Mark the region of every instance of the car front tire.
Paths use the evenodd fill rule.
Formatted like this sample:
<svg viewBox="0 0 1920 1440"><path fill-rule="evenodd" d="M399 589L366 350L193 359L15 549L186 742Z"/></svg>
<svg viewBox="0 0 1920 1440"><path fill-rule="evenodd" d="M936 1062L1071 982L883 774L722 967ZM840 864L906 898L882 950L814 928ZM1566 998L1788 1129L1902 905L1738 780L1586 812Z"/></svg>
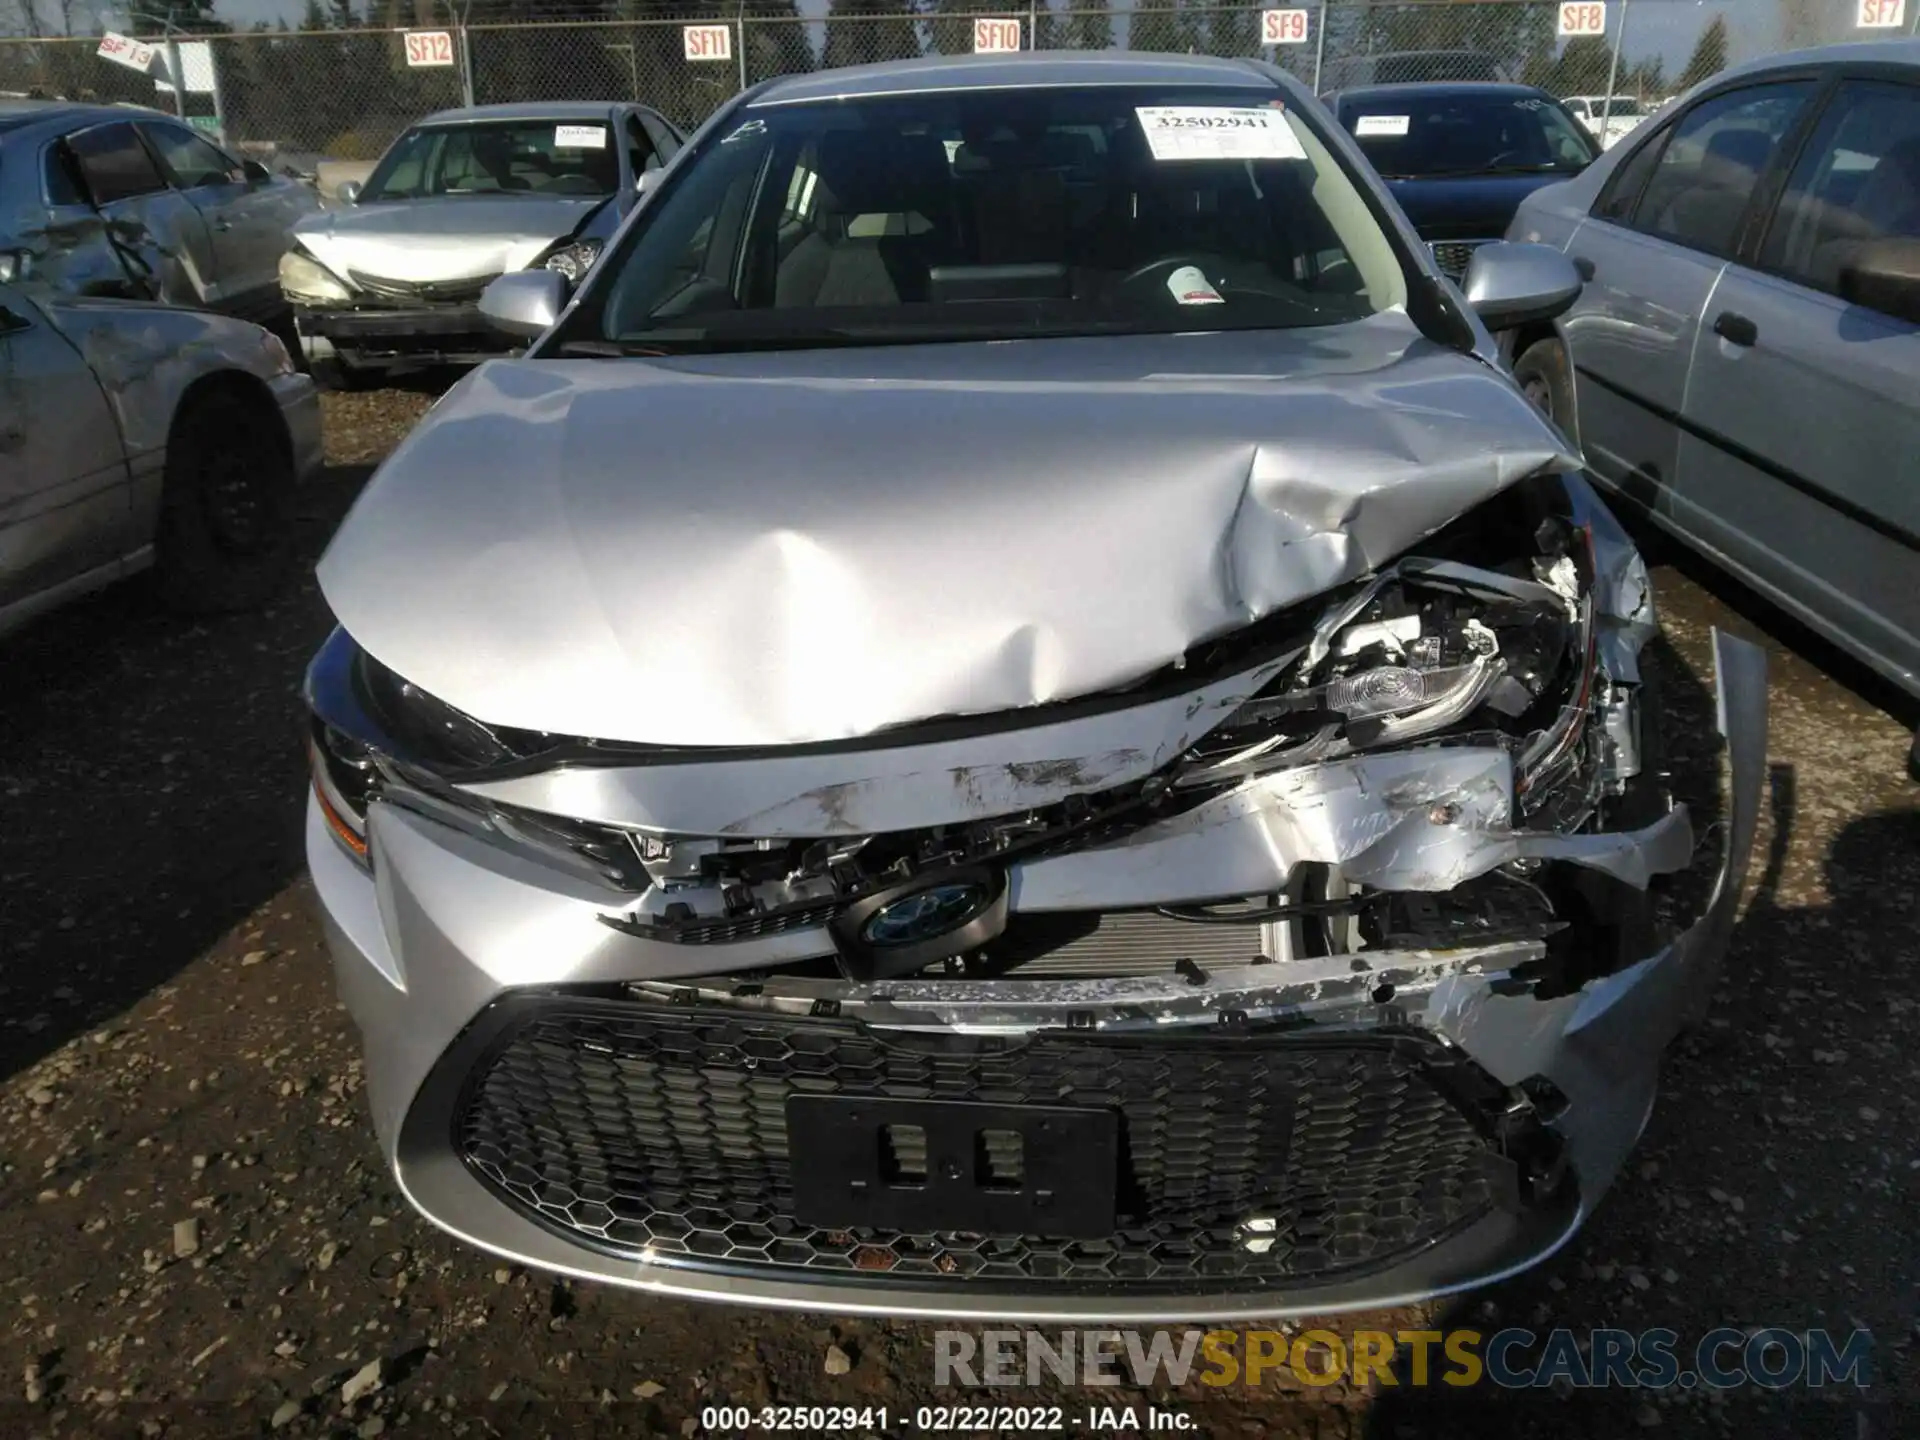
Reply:
<svg viewBox="0 0 1920 1440"><path fill-rule="evenodd" d="M1546 414L1577 444L1572 371L1564 344L1557 338L1537 340L1525 348L1516 359L1513 368L1514 377L1529 400Z"/></svg>
<svg viewBox="0 0 1920 1440"><path fill-rule="evenodd" d="M225 386L191 394L176 416L168 444L156 545L158 581L167 604L190 614L243 610L266 602L289 572L292 546L290 519L295 476L283 423L268 400Z"/></svg>

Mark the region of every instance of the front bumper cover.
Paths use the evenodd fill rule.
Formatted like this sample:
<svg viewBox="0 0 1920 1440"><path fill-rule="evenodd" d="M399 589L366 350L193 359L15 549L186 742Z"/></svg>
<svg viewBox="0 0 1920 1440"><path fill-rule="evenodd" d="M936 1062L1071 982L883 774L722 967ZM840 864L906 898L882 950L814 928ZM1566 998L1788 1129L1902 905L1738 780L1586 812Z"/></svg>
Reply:
<svg viewBox="0 0 1920 1440"><path fill-rule="evenodd" d="M490 326L474 304L408 308L296 308L296 326L311 357L342 350L351 351L360 364L385 359L419 363L462 362L506 354L514 347L508 339Z"/></svg>
<svg viewBox="0 0 1920 1440"><path fill-rule="evenodd" d="M1398 1026L1462 1056L1503 1087L1546 1086L1563 1101L1552 1118L1571 1180L1548 1201L1484 1219L1386 1268L1278 1290L1198 1286L1184 1293L997 1291L950 1283L875 1282L872 1276L802 1277L587 1246L499 1200L450 1143L456 1091L446 1059L527 995L564 998L571 987L675 982L706 1004L698 977L718 963L713 953L619 936L597 922L605 894L392 806L373 809L376 873L371 881L335 847L317 813L309 813L309 853L345 1000L363 1032L375 1125L404 1192L428 1218L460 1238L528 1264L653 1291L786 1307L906 1315L1039 1320L1233 1319L1407 1303L1495 1281L1551 1255L1600 1199L1638 1134L1654 1099L1660 1055L1680 1025L1705 1005L1732 924L1759 816L1765 745L1765 658L1753 647L1715 633L1718 717L1731 769L1722 864L1704 916L1670 944L1622 969L1557 994L1515 981L1538 945L1377 952L1211 973L1203 979L991 982L897 981L867 988L836 980L804 1002L830 1001L841 1016L880 1033L1031 1034L1056 1022L1115 1032L1138 1026L1163 1035L1219 1024L1223 1016L1280 1020L1312 1036L1364 1036ZM1244 836L1222 841L1223 851L1247 849Z"/></svg>

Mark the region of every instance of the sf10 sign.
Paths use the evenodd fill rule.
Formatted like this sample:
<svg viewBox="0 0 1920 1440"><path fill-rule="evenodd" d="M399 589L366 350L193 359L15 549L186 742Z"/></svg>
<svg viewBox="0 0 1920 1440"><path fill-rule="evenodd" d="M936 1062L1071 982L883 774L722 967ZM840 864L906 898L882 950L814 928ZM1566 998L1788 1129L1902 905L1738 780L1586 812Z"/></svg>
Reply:
<svg viewBox="0 0 1920 1440"><path fill-rule="evenodd" d="M981 54L1016 53L1022 49L1022 25L1018 19L979 17L974 20L974 53Z"/></svg>
<svg viewBox="0 0 1920 1440"><path fill-rule="evenodd" d="M1903 28L1905 23L1905 0L1858 0L1857 23L1858 28L1893 29Z"/></svg>
<svg viewBox="0 0 1920 1440"><path fill-rule="evenodd" d="M450 67L455 64L453 40L450 31L409 31L404 34L405 63L411 68L431 68Z"/></svg>
<svg viewBox="0 0 1920 1440"><path fill-rule="evenodd" d="M1558 36L1563 37L1598 37L1604 35L1606 27L1606 7L1602 0L1569 0L1558 7Z"/></svg>
<svg viewBox="0 0 1920 1440"><path fill-rule="evenodd" d="M1308 11L1304 9L1270 9L1261 11L1261 44L1267 46L1305 44L1308 38Z"/></svg>
<svg viewBox="0 0 1920 1440"><path fill-rule="evenodd" d="M690 62L712 62L727 61L732 58L731 49L732 27L724 24L706 24L683 26L683 43L685 59Z"/></svg>

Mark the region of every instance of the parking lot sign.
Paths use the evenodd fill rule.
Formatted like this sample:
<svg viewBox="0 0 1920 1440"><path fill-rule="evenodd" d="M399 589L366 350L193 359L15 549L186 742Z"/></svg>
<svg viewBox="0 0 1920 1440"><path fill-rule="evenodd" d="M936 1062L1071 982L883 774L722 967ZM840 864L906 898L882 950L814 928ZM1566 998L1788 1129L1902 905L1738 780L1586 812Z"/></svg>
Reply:
<svg viewBox="0 0 1920 1440"><path fill-rule="evenodd" d="M433 68L452 67L455 63L453 40L450 31L407 31L404 35L405 60L409 68Z"/></svg>
<svg viewBox="0 0 1920 1440"><path fill-rule="evenodd" d="M1558 35L1563 38L1590 37L1604 36L1606 26L1606 7L1602 0L1567 0L1558 7Z"/></svg>
<svg viewBox="0 0 1920 1440"><path fill-rule="evenodd" d="M724 62L732 59L732 27L724 24L700 24L683 26L683 46L685 59L690 62Z"/></svg>
<svg viewBox="0 0 1920 1440"><path fill-rule="evenodd" d="M1022 28L1020 20L991 17L977 17L974 22L974 50L975 54L998 53L1014 53L1021 50Z"/></svg>
<svg viewBox="0 0 1920 1440"><path fill-rule="evenodd" d="M1858 0L1857 28L1890 29L1902 28L1905 23L1905 0Z"/></svg>
<svg viewBox="0 0 1920 1440"><path fill-rule="evenodd" d="M1305 44L1308 38L1309 19L1307 9L1270 9L1261 11L1262 35L1261 43L1267 46Z"/></svg>
<svg viewBox="0 0 1920 1440"><path fill-rule="evenodd" d="M100 57L143 73L150 72L156 54L156 50L129 37L111 32L103 35L95 53Z"/></svg>

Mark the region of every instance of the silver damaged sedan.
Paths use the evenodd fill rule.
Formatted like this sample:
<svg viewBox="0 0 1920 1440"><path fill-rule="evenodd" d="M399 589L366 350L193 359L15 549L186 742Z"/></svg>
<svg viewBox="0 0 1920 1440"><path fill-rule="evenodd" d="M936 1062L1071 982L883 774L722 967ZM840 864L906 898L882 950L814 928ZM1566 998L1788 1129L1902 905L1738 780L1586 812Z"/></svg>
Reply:
<svg viewBox="0 0 1920 1440"><path fill-rule="evenodd" d="M1485 1283L1550 1255L1600 1199L1650 1112L1662 1049L1710 990L1752 840L1765 731L1763 661L1738 641L1714 642L1730 792L1713 834L1664 796L1638 655L1655 628L1646 572L1557 433L1498 367L1491 329L1553 318L1580 288L1569 261L1537 246L1482 246L1458 290L1441 277L1347 137L1293 80L1257 62L1115 54L930 62L784 78L743 94L707 124L576 291L551 271L502 277L481 308L531 347L468 375L373 479L318 568L339 627L312 662L309 854L344 997L363 1033L375 1127L405 1194L437 1225L516 1261L664 1293L890 1315L1126 1320L1274 1315L1403 1302ZM1693 909L1649 895L1699 865Z"/></svg>

